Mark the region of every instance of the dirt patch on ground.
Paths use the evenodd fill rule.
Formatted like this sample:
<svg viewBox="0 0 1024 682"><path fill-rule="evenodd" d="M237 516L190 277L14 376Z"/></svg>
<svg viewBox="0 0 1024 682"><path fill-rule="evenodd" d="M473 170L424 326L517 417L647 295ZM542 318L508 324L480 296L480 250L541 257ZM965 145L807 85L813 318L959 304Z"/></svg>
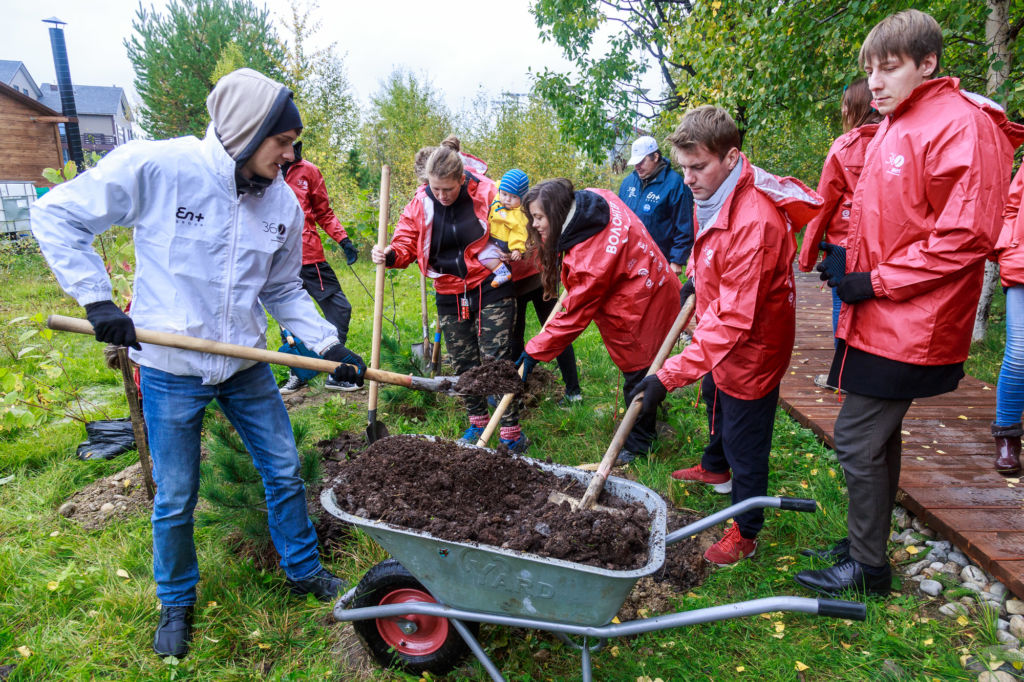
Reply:
<svg viewBox="0 0 1024 682"><path fill-rule="evenodd" d="M524 385L513 362L501 359L488 361L461 374L455 386L456 392L468 395L503 395L507 393L519 394L523 392Z"/></svg>
<svg viewBox="0 0 1024 682"><path fill-rule="evenodd" d="M342 465L339 475L324 484L333 486L340 507L355 515L428 532L434 536L455 541L475 542L618 570L635 569L646 564L650 517L642 505L627 503L604 494L598 502L621 510L618 514L599 511L570 511L568 504L558 505L548 502L549 493L556 490L578 498L586 491L576 483L570 484L506 453L461 447L449 441L432 442L411 436L395 436L376 442L356 458Z"/></svg>
<svg viewBox="0 0 1024 682"><path fill-rule="evenodd" d="M136 462L119 472L95 481L77 492L58 509L59 513L87 529L94 530L104 527L110 520L128 518L144 508L151 508L152 504L146 494L140 462Z"/></svg>

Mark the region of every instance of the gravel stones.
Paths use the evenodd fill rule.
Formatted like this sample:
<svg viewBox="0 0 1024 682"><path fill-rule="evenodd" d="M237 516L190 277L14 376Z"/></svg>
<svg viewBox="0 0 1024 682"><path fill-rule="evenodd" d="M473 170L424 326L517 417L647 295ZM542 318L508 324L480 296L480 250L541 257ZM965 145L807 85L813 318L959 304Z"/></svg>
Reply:
<svg viewBox="0 0 1024 682"><path fill-rule="evenodd" d="M1006 612L1011 615L1024 615L1024 601L1016 599L1008 599L1005 604Z"/></svg>
<svg viewBox="0 0 1024 682"><path fill-rule="evenodd" d="M941 583L935 580L926 579L926 580L921 581L919 588L921 592L930 596L935 597L939 596L943 592L943 587Z"/></svg>

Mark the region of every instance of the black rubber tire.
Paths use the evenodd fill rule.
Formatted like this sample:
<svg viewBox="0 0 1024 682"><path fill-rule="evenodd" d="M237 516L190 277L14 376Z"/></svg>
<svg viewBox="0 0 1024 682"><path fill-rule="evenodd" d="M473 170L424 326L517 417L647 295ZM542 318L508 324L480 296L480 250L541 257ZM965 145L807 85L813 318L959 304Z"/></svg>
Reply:
<svg viewBox="0 0 1024 682"><path fill-rule="evenodd" d="M368 652L382 667L399 669L411 675L420 675L424 672L443 676L458 666L470 653L469 648L452 625L448 622L448 634L441 646L427 655L414 655L398 650L386 641L378 626L379 618L353 621L353 628ZM396 560L392 558L377 564L367 572L357 586L355 594L349 608L377 607L386 596L397 590L419 590L429 595L429 591ZM464 622L475 637L479 630L479 623Z"/></svg>

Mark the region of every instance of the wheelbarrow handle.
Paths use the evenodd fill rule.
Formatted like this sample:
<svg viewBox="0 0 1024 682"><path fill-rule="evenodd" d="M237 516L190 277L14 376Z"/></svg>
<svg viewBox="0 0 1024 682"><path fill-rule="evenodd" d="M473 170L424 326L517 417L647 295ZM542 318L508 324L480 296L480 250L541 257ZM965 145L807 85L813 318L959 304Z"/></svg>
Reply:
<svg viewBox="0 0 1024 682"><path fill-rule="evenodd" d="M859 621L865 621L867 616L867 609L864 603L858 602L818 598L818 615L835 618Z"/></svg>
<svg viewBox="0 0 1024 682"><path fill-rule="evenodd" d="M284 353L183 335L144 329L136 326L135 331L139 342L269 363L329 373L333 372L339 364L328 360ZM440 386L441 379L414 381L414 376L367 368L365 376L368 380L422 390L439 390L429 387ZM89 320L59 315L50 315L45 324L51 329L93 335L94 331Z"/></svg>

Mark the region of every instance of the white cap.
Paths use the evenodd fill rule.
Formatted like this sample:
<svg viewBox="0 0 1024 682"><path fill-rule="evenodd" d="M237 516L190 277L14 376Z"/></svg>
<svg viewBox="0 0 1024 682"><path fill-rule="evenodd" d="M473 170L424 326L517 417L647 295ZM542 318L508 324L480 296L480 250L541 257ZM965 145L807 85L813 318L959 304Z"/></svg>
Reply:
<svg viewBox="0 0 1024 682"><path fill-rule="evenodd" d="M650 136L642 136L633 143L631 150L631 156L626 165L635 165L648 155L658 150L658 145L655 139Z"/></svg>

